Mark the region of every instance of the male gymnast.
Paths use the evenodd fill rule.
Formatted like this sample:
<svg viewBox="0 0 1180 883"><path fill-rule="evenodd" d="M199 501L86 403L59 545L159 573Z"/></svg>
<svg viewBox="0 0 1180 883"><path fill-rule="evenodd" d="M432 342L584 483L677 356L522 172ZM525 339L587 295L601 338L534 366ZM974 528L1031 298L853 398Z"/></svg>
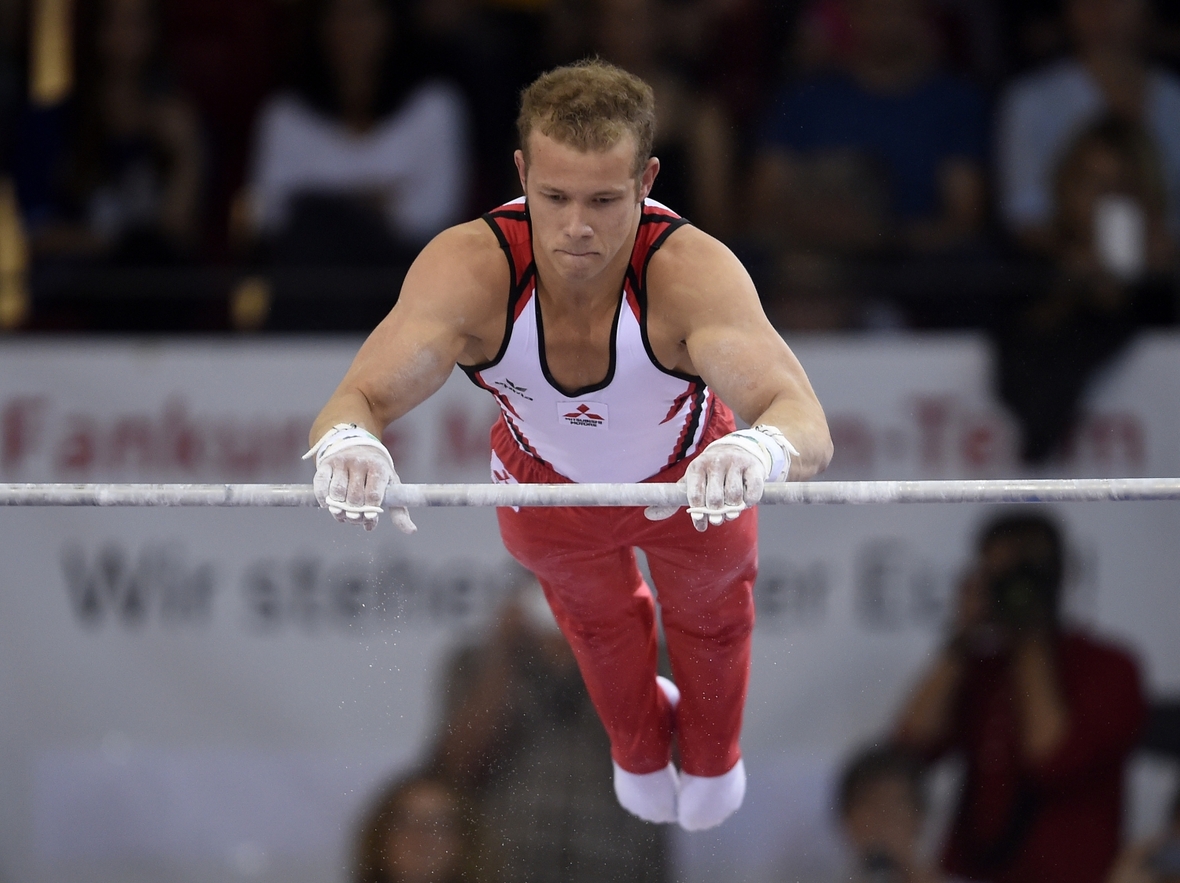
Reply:
<svg viewBox="0 0 1180 883"><path fill-rule="evenodd" d="M827 466L833 451L825 417L801 365L769 323L746 271L726 247L648 196L661 164L651 153L656 122L651 87L622 69L594 60L551 70L525 89L518 124L521 145L514 158L525 196L438 235L411 264L395 307L371 334L312 427L316 497L338 520L374 528L387 487L399 480L380 438L384 428L440 389L457 363L502 409L491 433L493 481L511 483L679 481L687 490L688 517L674 510L591 507L498 509L499 526L507 550L538 577L610 738L616 795L625 809L646 820L698 830L718 825L741 805L747 780L738 744L748 679L757 557L757 509L765 481L807 480ZM653 597L636 564L635 547L644 550L658 595L673 681L656 677L657 638ZM389 512L394 525L408 534L416 529L404 507ZM681 770L672 763L673 737L678 741ZM753 428L735 431L734 411Z"/></svg>

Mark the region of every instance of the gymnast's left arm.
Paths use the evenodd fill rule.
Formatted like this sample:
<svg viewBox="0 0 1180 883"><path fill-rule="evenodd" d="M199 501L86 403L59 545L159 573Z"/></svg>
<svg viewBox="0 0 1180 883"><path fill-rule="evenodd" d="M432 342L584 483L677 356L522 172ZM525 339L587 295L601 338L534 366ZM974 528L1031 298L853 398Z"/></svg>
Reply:
<svg viewBox="0 0 1180 883"><path fill-rule="evenodd" d="M753 426L764 424L776 427L799 454L791 456L788 480L807 480L822 471L831 460L833 448L825 414L802 365L766 317L754 286L744 267L726 246L694 227L679 229L653 258L649 270L649 291L659 291L662 310L666 315L678 317L685 360L677 367L702 377L714 391L744 421Z"/></svg>
<svg viewBox="0 0 1180 883"><path fill-rule="evenodd" d="M691 513L699 530L733 517L760 499L764 481L808 480L826 468L834 451L824 411L799 361L767 319L749 274L726 246L694 227L678 229L652 259L647 280L654 322L669 337L680 344L676 369L700 376L751 428L714 441L690 468L687 477Z"/></svg>

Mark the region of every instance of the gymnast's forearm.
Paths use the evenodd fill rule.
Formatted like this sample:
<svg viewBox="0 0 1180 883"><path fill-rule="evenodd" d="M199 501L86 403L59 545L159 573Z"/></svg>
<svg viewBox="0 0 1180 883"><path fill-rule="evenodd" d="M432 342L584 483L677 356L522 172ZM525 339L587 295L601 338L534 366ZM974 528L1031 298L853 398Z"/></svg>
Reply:
<svg viewBox="0 0 1180 883"><path fill-rule="evenodd" d="M348 372L313 424L309 440L312 445L334 426L343 423L353 423L380 438L388 425L427 399L443 385L454 368L456 357L455 347L444 348L425 335L415 336L412 328L393 335L379 327L361 349Z"/></svg>
<svg viewBox="0 0 1180 883"><path fill-rule="evenodd" d="M833 447L826 419L817 402L808 402L784 397L769 408L755 421L755 425L768 424L779 428L790 443L798 452L798 456L792 456L791 466L786 480L797 481L808 480L824 470L833 456Z"/></svg>
<svg viewBox="0 0 1180 883"><path fill-rule="evenodd" d="M309 444L313 445L334 426L343 423L353 423L380 438L386 425L378 419L369 400L359 389L340 389L331 397L314 422L309 434Z"/></svg>

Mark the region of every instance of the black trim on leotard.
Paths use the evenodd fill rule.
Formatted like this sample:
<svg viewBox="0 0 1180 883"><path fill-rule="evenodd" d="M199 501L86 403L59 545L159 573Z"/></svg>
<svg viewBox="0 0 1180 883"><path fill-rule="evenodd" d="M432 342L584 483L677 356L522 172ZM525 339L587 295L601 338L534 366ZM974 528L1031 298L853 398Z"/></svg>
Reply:
<svg viewBox="0 0 1180 883"><path fill-rule="evenodd" d="M517 304L528 290L536 274L535 262L531 261L519 272L513 255L512 246L503 229L496 221L501 218L509 221L524 222L529 228L529 240L531 244L531 222L526 207L524 211L502 210L494 210L481 216L493 231L507 260L510 273L511 285L507 307L505 332L500 346L495 356L490 360L474 365L464 365L459 362L459 367L479 386L483 388L474 375L478 372L496 366L503 358L509 345L515 321Z"/></svg>

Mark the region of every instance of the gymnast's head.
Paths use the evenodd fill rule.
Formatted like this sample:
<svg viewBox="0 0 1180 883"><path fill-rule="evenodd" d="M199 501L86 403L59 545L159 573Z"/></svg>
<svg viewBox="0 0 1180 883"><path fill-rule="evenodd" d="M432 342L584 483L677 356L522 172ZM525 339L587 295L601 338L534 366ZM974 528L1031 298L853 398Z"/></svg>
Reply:
<svg viewBox="0 0 1180 883"><path fill-rule="evenodd" d="M613 279L629 254L646 199L659 171L659 161L651 155L655 127L653 90L635 75L596 59L548 71L524 91L518 124L521 146L514 158L530 214L533 248L539 275L575 285L591 284L598 278Z"/></svg>
<svg viewBox="0 0 1180 883"><path fill-rule="evenodd" d="M640 78L616 66L595 57L569 65L558 67L543 74L524 90L517 122L521 156L526 168L535 153L534 139L540 136L585 154L606 152L622 144L633 145L630 167L635 181L640 183L651 160L656 128L655 101L652 88Z"/></svg>

